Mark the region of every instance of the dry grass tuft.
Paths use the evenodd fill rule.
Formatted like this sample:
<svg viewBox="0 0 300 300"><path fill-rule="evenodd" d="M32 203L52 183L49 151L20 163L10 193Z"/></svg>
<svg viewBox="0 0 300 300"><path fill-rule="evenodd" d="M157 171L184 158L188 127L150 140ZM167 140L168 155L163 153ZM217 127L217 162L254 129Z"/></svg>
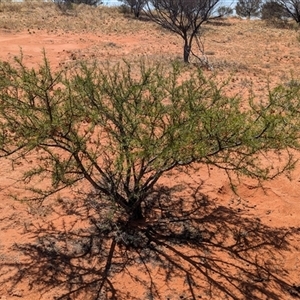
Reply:
<svg viewBox="0 0 300 300"><path fill-rule="evenodd" d="M119 7L112 7L100 6L95 8L84 4L74 5L69 9L63 10L58 8L54 3L38 1L30 1L28 0L22 3L12 2L0 2L0 28L15 30L27 30L27 28L49 30L59 30L79 32L88 32L119 33L132 33L140 31L155 25L148 22L144 22L128 17L122 14Z"/></svg>

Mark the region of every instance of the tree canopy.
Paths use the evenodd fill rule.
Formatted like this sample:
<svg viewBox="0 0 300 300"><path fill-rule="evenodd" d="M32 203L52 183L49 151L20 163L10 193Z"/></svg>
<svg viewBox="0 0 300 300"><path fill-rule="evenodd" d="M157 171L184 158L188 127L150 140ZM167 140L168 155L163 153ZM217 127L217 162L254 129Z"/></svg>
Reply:
<svg viewBox="0 0 300 300"><path fill-rule="evenodd" d="M11 157L15 160L26 158L33 151L38 151L40 159L37 165L25 174L23 179L29 181L36 176L48 176L53 179L49 190L41 190L32 186L31 191L36 195L33 199L42 199L79 181L86 180L99 195L108 199L130 219L143 219L143 205L149 198L159 178L168 171L183 166L189 166L193 163L215 166L229 172L234 172L257 178L270 178L292 167L294 162L290 149L298 149L299 125L298 115L300 103L298 90L286 91L282 86L275 89L263 103L250 99L245 109L239 98L226 96L222 91L222 87L203 76L202 72L198 70L189 74L176 65L167 70L161 66L148 66L142 63L138 70L133 71L130 64L111 66L88 65L84 63L74 69L52 72L46 58L39 70L26 68L20 59L16 62L20 65L16 67L4 62L0 63L0 150L1 156ZM273 164L268 165L260 163L260 156L271 152L278 157L282 158L282 151L286 151L287 159L285 163L275 168Z"/></svg>
<svg viewBox="0 0 300 300"><path fill-rule="evenodd" d="M262 271L275 278L275 286L287 290L291 285L277 276L278 267L257 259L257 250L261 256L272 247L288 250L284 239L290 229L283 232L241 216L237 211L213 204L200 191L201 181L189 189L191 196L184 198L172 188L158 182L172 170L178 172L196 171L202 166L209 171L212 166L225 171L231 180L235 174L265 180L290 171L298 160L292 154L299 149L299 136L300 86L296 81L288 86L278 86L260 101L252 95L249 99L227 96L225 92L228 82L217 83L217 78L204 76L201 69L193 69L177 64L166 66L142 62L137 65L124 62L114 65L83 62L54 72L45 58L39 69L27 68L20 58L13 63L0 62L0 157L10 159L15 168L18 162L31 161L17 184L27 189L21 196L20 200L42 201L54 194L82 183L75 198L57 201L66 205L65 212L70 215L70 207L79 206L73 213L81 219L84 214L88 225L78 229L75 225L70 233L63 225L60 231L52 222L44 227L34 226L29 237L35 236L39 243L16 244L26 257L25 262L16 264L16 273L9 275L13 283L30 278L30 284L42 284L47 289L57 286L62 289L60 298L86 296L88 292L97 298L105 292L118 298L113 279L116 274L127 274L129 265L135 263L146 275L146 280L135 279L138 284L145 285L150 295L159 297L160 293L154 279L157 269L152 270L148 265L154 262L167 271L166 282L179 275L190 282L201 279L212 295L225 295L238 300L244 295L256 298L258 289L261 295L270 295L270 290L259 285L249 291L248 283ZM187 289L192 298L198 286L190 284ZM38 185L41 180L49 182L48 187ZM247 261L251 268L240 269ZM241 269L248 276L240 279ZM1 264L11 268L11 261ZM210 256L203 255L204 251L210 251ZM219 259L220 250L225 258Z"/></svg>
<svg viewBox="0 0 300 300"><path fill-rule="evenodd" d="M289 16L286 10L281 4L276 1L268 1L264 3L261 8L261 16L263 20L282 19Z"/></svg>
<svg viewBox="0 0 300 300"><path fill-rule="evenodd" d="M163 27L168 29L182 37L184 42L183 55L184 62L189 62L189 58L192 50L192 43L200 33L200 29L202 24L209 19L220 0L175 0L177 1L169 0L150 0L147 5L146 14L155 22Z"/></svg>
<svg viewBox="0 0 300 300"><path fill-rule="evenodd" d="M131 12L131 14L132 12L137 19L139 17L142 10L146 4L148 2L145 0L118 0L123 3L124 3L124 5L129 7Z"/></svg>
<svg viewBox="0 0 300 300"><path fill-rule="evenodd" d="M288 14L291 17L298 23L300 23L300 1L298 0L278 0L278 2L284 9Z"/></svg>
<svg viewBox="0 0 300 300"><path fill-rule="evenodd" d="M242 17L246 17L250 19L252 15L253 16L258 16L260 13L260 9L262 2L262 0L238 0L238 1L235 8L237 15L241 16Z"/></svg>

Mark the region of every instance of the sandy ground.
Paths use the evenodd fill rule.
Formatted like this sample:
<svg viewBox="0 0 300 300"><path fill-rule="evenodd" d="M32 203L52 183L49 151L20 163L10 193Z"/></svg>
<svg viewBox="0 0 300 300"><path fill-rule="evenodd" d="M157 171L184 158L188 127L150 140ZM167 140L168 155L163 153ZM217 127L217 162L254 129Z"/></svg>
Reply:
<svg viewBox="0 0 300 300"><path fill-rule="evenodd" d="M203 243L174 245L163 240L157 252L160 259L147 260L144 252L128 253L127 249L118 249L119 256L113 258L113 266L111 281L106 283L107 287L97 294L103 275L103 257L107 257L110 245L102 245L93 255L79 256L86 244L94 235L93 243L97 243L97 235L90 230L95 208L78 196L79 187L61 196L59 201L51 200L41 206L28 205L8 198L11 190L21 194L19 179L21 170L26 167L26 162L13 170L9 160L1 159L0 208L0 299L112 299L115 290L115 299L264 299L287 300L300 298L300 165L297 166L290 179L283 176L264 183L264 189L256 187L255 182L244 178L238 186L238 196L232 192L228 178L220 171L213 168L208 173L206 167L185 175L174 171L161 180L160 184L171 189L175 200L184 198L187 206L195 201L201 205L194 219L201 220ZM154 26L137 25L139 21L123 18L119 24L127 24L122 31L121 25L113 27L113 18L104 19L108 27L84 31L80 26L72 30L59 25L45 27L41 21L38 25L13 26L7 19L7 12L0 13L0 59L11 61L22 52L26 65L34 67L41 62L43 49L52 65L57 68L85 59L117 62L124 58L134 62L144 57L152 61L181 59L182 48L181 39L168 32L159 30ZM259 21L230 20L216 21L206 25L203 40L205 51L214 70L206 71L209 76L215 71L220 80L230 78L229 93L244 95L251 88L260 97L267 92L268 85L273 86L279 83L287 83L294 78L299 78L300 52L298 32L292 28L282 29L267 26ZM56 249L68 248L69 255L64 255ZM21 17L14 11L10 19ZM75 17L61 16L69 19L70 24ZM129 27L130 22L135 22L135 27Z"/></svg>

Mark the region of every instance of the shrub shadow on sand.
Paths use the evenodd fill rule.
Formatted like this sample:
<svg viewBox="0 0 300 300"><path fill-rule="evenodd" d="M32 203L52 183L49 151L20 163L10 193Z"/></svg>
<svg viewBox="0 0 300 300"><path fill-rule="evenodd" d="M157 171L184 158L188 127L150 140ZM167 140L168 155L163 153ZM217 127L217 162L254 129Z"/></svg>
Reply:
<svg viewBox="0 0 300 300"><path fill-rule="evenodd" d="M248 218L241 215L240 211L219 205L201 193L201 188L181 187L177 190L160 186L144 206L146 221L142 222L128 223L120 217L110 216L113 207L104 200L99 200L99 195L91 194L85 198L77 201L61 200L54 213L55 217L51 221L29 227L26 234L30 235L33 242L23 243L16 242L12 250L21 252L21 259L17 262L1 261L1 269L6 271L5 277L1 274L1 282L14 291L24 279L33 288L38 288L42 299L51 292L54 299L142 299L231 299L269 299L280 300L285 295L299 298L300 292L296 284L289 281L288 272L284 266L284 252L294 250L289 238L300 235L300 228L272 228L265 225L257 218ZM126 280L131 280L137 286L136 291L124 291L121 285L126 285ZM190 194L189 200L184 199L182 192ZM139 288L143 292L143 296L136 294Z"/></svg>

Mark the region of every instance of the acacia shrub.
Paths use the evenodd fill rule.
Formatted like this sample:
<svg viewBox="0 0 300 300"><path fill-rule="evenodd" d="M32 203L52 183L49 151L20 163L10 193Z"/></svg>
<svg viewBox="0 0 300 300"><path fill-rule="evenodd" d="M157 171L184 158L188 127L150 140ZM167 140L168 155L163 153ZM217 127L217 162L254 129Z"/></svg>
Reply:
<svg viewBox="0 0 300 300"><path fill-rule="evenodd" d="M204 22L208 21L221 0L180 0L176 1L168 0L152 0L147 2L147 4L144 10L145 14L153 21L157 24L180 36L183 40L184 44L183 49L183 59L185 63L189 62L190 53L197 57L192 51L193 41L195 41L200 51L204 54L200 46L199 37L201 33L201 27ZM207 67L207 60L205 57L204 60L200 59L200 62Z"/></svg>
<svg viewBox="0 0 300 300"><path fill-rule="evenodd" d="M4 62L0 62L0 155L15 160L25 159L33 152L38 152L41 159L21 178L27 182L45 175L52 180L49 189L40 189L36 186L27 187L33 195L29 199L42 201L50 195L83 181L88 183L95 192L95 202L105 200L110 202L116 218L120 218L126 223L145 219L145 203L150 200L159 179L170 170L191 167L195 162L199 165L212 165L224 170L229 174L233 172L260 179L271 178L291 169L295 161L289 149L299 149L299 87L291 87L292 91L279 86L262 103L250 98L245 110L245 99L226 96L221 87L212 79L206 78L200 69L189 72L176 64L169 67L147 65L141 62L138 67L126 63L113 66L82 63L72 68L53 72L46 58L38 70L27 68L20 58L16 60L17 66ZM274 158L282 161L284 150L288 156L277 168L271 159L263 165L259 158L272 152Z"/></svg>

